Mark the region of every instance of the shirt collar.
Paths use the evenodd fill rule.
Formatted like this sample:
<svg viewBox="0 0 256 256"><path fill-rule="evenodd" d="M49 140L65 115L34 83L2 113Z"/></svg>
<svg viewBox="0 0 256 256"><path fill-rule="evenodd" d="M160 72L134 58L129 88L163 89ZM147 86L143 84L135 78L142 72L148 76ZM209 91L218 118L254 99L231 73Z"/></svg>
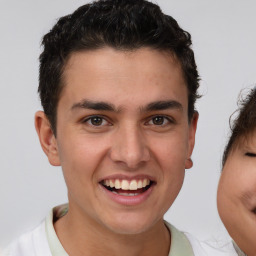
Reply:
<svg viewBox="0 0 256 256"><path fill-rule="evenodd" d="M52 255L53 256L68 256L67 252L64 249L58 238L54 228L53 223L66 214L68 210L68 204L64 204L53 208L46 219L45 226L46 230L46 234L48 242ZM165 222L165 224L169 230L171 234L171 245L170 249L169 254L168 256L175 256L179 255L194 256L193 250L189 241L185 235L185 234L176 229L176 228L167 222Z"/></svg>

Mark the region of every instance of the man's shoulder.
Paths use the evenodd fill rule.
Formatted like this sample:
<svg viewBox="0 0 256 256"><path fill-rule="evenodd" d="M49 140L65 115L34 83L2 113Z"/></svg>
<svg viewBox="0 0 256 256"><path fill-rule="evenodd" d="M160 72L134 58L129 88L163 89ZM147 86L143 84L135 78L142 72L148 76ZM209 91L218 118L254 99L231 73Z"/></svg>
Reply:
<svg viewBox="0 0 256 256"><path fill-rule="evenodd" d="M51 254L47 240L46 234L45 231L45 222L44 220L41 224L32 230L22 235L8 246L3 252L3 256L51 256Z"/></svg>

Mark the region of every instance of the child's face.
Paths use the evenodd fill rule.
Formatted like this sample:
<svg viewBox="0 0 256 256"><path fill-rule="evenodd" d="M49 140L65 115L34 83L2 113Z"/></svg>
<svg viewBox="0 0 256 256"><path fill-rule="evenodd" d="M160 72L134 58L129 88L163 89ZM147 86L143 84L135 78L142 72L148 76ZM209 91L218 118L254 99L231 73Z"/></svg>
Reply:
<svg viewBox="0 0 256 256"><path fill-rule="evenodd" d="M256 130L246 139L240 139L238 146L231 151L224 166L218 189L218 208L220 216L230 235L243 251L249 255L255 255L256 251Z"/></svg>

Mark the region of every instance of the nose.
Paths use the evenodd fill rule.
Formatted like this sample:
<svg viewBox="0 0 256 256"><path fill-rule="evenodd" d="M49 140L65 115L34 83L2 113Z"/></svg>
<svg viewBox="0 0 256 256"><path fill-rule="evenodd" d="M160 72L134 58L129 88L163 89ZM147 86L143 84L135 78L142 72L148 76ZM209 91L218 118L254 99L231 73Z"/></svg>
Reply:
<svg viewBox="0 0 256 256"><path fill-rule="evenodd" d="M150 152L148 147L146 144L146 140L143 135L139 128L135 126L130 126L123 129L120 128L116 133L113 139L112 147L110 151L110 156L112 160L117 163L121 163L130 169L136 169L147 162L150 158Z"/></svg>

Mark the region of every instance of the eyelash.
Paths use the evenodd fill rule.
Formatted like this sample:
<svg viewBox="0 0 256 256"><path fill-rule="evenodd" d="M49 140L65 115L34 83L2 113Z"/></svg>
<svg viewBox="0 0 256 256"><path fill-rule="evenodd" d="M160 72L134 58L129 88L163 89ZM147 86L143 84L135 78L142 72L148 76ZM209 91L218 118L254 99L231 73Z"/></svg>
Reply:
<svg viewBox="0 0 256 256"><path fill-rule="evenodd" d="M109 126L112 125L107 119L106 117L98 115L94 115L94 116L87 117L86 119L82 120L82 123L86 123L88 124L91 126L98 127L105 126L101 124L99 125L94 125L93 126L92 121L94 118L98 118L102 120L102 122L107 122ZM89 120L91 123L89 124Z"/></svg>
<svg viewBox="0 0 256 256"><path fill-rule="evenodd" d="M244 154L247 156L250 157L256 157L256 154L254 153L248 152Z"/></svg>
<svg viewBox="0 0 256 256"><path fill-rule="evenodd" d="M162 115L154 115L156 116L151 116L148 122L145 123L148 125L163 126L167 125L171 123L175 123L174 120L169 117ZM153 124L155 123L150 124L151 121L152 123L154 118L161 118L164 120L162 121L166 123L162 124L158 124L160 125L157 124Z"/></svg>
<svg viewBox="0 0 256 256"><path fill-rule="evenodd" d="M172 124L176 122L171 118L163 115L155 115L148 118L150 120L145 123L146 125L150 125L159 126L157 127L165 126L172 123ZM106 124L110 126L112 125L111 122L108 121L106 117L99 115L92 115L94 116L90 116L85 119L82 120L82 123L86 123L90 125L90 126L97 127L106 126L103 124L102 126L102 123L98 125L96 125L92 124L92 120L95 118L97 118L101 119L102 122L106 122L109 124ZM155 118L159 118L162 119L163 123L163 124L153 124ZM90 120L90 124L89 122ZM151 121L152 123L150 123Z"/></svg>

